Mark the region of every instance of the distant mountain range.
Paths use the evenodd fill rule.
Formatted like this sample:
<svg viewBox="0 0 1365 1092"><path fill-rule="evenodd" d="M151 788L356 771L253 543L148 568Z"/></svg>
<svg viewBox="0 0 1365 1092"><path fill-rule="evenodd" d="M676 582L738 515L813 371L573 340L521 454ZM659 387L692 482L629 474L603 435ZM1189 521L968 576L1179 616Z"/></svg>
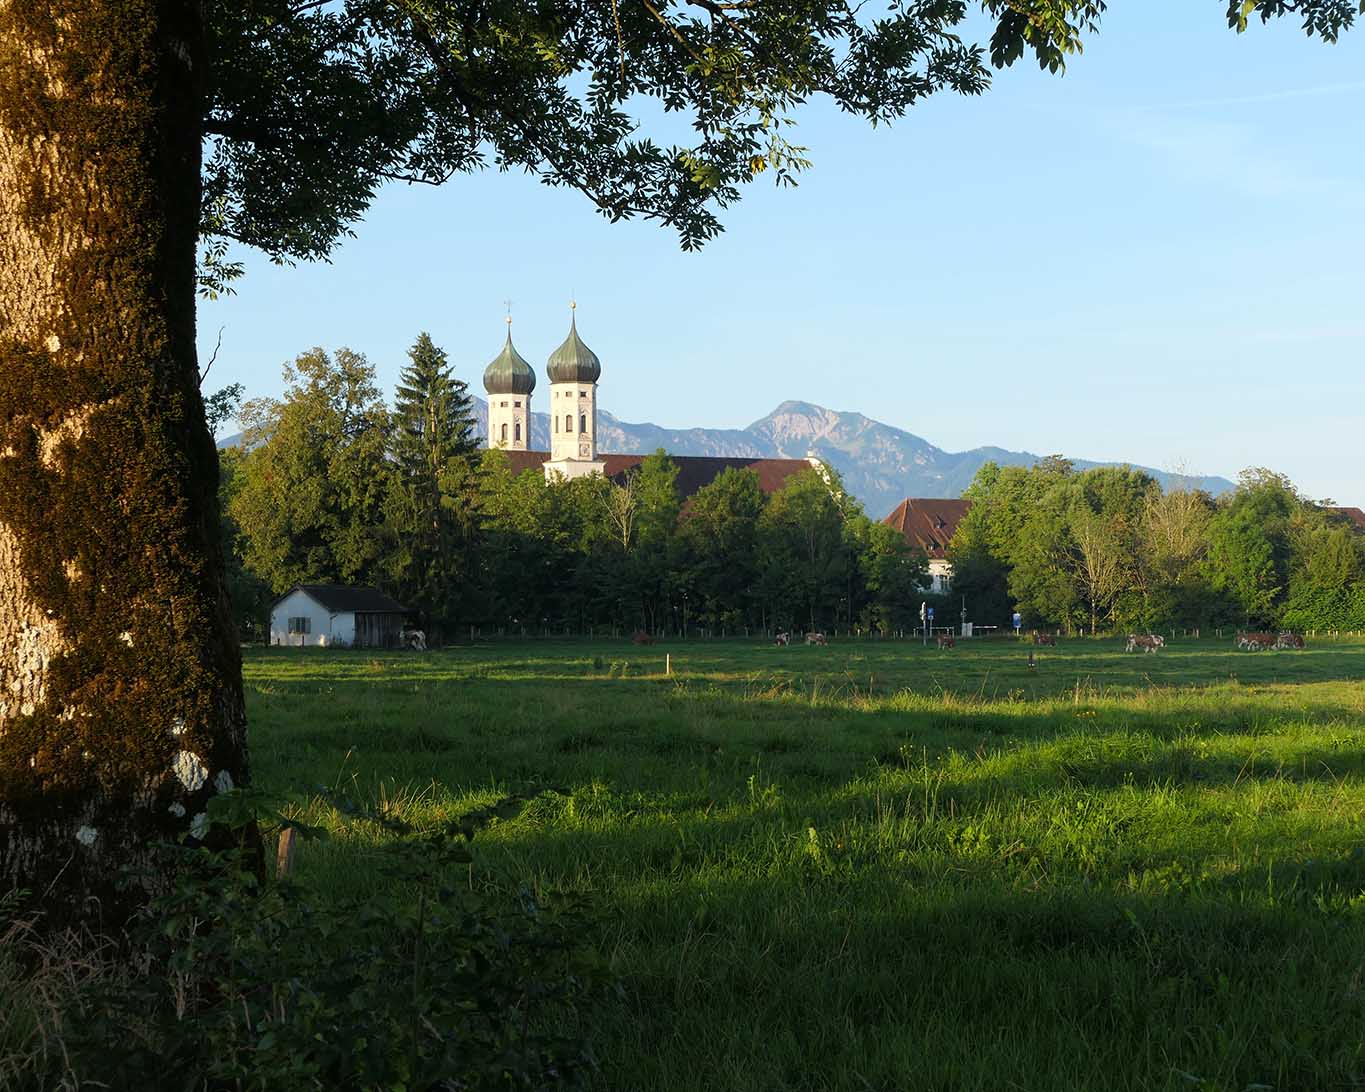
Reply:
<svg viewBox="0 0 1365 1092"><path fill-rule="evenodd" d="M951 498L961 495L985 461L1028 467L1041 459L1039 455L986 446L963 452L948 452L915 435L852 412L838 412L800 401L787 401L745 429L666 429L651 423L628 423L598 409L598 450L621 453L648 453L660 448L677 455L801 458L812 452L840 472L847 489L860 499L870 517L883 518L904 497ZM549 415L533 414L530 441L534 449L549 450ZM1181 482L1217 494L1233 488L1232 482L1220 476L1182 477ZM480 435L486 435L487 405L475 398ZM1138 467L1169 487L1175 475L1147 467ZM1073 459L1078 469L1115 464Z"/></svg>
<svg viewBox="0 0 1365 1092"><path fill-rule="evenodd" d="M606 453L643 454L662 448L672 454L761 458L802 458L811 452L839 471L847 488L862 502L869 516L883 518L905 497L958 498L985 462L1022 466L1034 465L1042 456L990 446L950 453L911 433L851 412L838 412L800 401L787 401L745 429L667 429L651 423L628 423L599 408L598 448ZM534 450L550 449L549 415L532 414L530 445ZM1180 483L1218 494L1233 488L1231 480L1214 476L1179 477ZM487 437L487 403L474 397L479 436ZM1168 488L1177 476L1152 468L1132 465L1147 472ZM1078 469L1117 464L1072 459ZM240 434L219 440L219 447L240 443Z"/></svg>

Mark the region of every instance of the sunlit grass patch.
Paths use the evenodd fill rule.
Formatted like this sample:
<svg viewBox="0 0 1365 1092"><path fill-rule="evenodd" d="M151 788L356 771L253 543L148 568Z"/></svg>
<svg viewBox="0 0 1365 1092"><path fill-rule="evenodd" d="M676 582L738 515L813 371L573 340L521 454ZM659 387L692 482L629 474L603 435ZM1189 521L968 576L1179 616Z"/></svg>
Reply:
<svg viewBox="0 0 1365 1092"><path fill-rule="evenodd" d="M596 923L591 941L625 985L621 1004L597 1012L594 1033L607 1088L1096 1088L1133 1089L1350 1087L1365 1080L1365 683L1365 645L1340 642L1277 655L1236 654L1227 643L1178 641L1156 656L1125 656L1115 641L1065 641L1034 656L1011 641L963 643L950 654L904 642L779 649L746 642L681 643L641 650L622 642L529 642L415 655L267 651L247 660L257 780L293 798L299 817L333 831L300 854L304 880L348 892L372 883L367 854L387 836L383 823L350 819L333 804L339 796L417 827L436 826L515 793L525 806L478 833L474 862L455 882L587 903Z"/></svg>

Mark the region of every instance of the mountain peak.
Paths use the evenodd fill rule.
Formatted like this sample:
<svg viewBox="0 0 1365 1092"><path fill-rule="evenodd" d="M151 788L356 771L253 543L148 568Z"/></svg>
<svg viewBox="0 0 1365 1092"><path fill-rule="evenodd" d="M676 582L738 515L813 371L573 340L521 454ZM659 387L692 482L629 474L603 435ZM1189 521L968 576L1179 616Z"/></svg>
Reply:
<svg viewBox="0 0 1365 1092"><path fill-rule="evenodd" d="M787 400L745 429L669 429L650 423L626 423L603 411L598 414L599 450L625 454L646 454L660 448L677 455L759 458L802 458L813 450L840 473L847 489L859 499L870 517L881 518L905 497L956 498L968 487L980 466L990 459L1002 465L1030 466L1040 460L1036 454L987 447L956 453L942 450L923 438L855 412L836 411L805 401ZM549 419L545 414L532 414L531 445L544 449L549 447ZM1195 479L1194 486L1216 493L1232 488L1232 483L1222 478ZM476 398L480 432L486 436L486 404ZM1166 485L1170 476L1154 469L1136 466ZM1102 464L1075 459L1073 464L1080 469Z"/></svg>

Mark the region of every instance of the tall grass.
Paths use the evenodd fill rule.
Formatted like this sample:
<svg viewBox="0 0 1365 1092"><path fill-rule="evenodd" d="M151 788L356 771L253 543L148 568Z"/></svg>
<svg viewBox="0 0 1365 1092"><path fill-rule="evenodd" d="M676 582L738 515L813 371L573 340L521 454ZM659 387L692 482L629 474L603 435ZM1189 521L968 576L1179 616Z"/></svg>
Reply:
<svg viewBox="0 0 1365 1092"><path fill-rule="evenodd" d="M948 654L900 643L783 650L731 641L639 650L620 644L519 644L414 656L261 653L247 662L258 777L295 797L299 816L327 825L336 817L308 784L326 780L416 823L434 823L509 791L546 790L520 816L481 835L476 864L461 881L588 900L598 922L591 942L626 985L622 1003L597 1013L595 1036L608 1087L624 1089L1302 1089L1365 1086L1365 685L1365 646L1341 642L1300 653L1238 654L1224 642L1177 642L1157 656L1123 656L1115 642L1077 641L1034 657L1009 642L968 645ZM318 883L345 890L373 882L363 861L379 829L309 847L304 866Z"/></svg>
<svg viewBox="0 0 1365 1092"><path fill-rule="evenodd" d="M1125 656L1114 641L1073 641L1035 655L1009 641L966 643L951 653L900 642L780 649L736 641L635 648L623 643L531 642L408 655L262 649L246 665L256 781L334 835L300 850L300 880L341 897L381 887L374 851L391 836L381 823L346 820L333 804L343 794L373 814L431 827L517 792L531 802L475 838L473 863L448 878L470 888L586 904L593 924L584 940L625 988L591 1020L605 1089L678 1089L1318 1089L1365 1087L1365 643L1319 643L1302 652L1239 654L1225 642L1176 641L1156 656Z"/></svg>

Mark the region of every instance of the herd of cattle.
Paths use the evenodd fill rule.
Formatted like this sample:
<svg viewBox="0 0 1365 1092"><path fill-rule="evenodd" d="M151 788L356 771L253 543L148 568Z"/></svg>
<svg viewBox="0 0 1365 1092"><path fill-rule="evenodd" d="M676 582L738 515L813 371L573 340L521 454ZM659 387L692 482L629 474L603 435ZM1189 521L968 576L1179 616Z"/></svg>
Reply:
<svg viewBox="0 0 1365 1092"><path fill-rule="evenodd" d="M1304 636L1288 631L1276 633L1238 631L1236 635L1236 647L1246 651L1301 649L1305 647ZM1141 651L1154 653L1165 646L1165 639L1159 634L1127 634L1125 652ZM1056 646L1057 635L1034 631L1031 635L1033 646ZM825 633L812 631L804 634L804 644L809 645L827 645ZM935 638L939 649L955 649L954 636L943 634ZM794 636L788 632L779 632L776 636L775 645L783 647L791 645ZM637 632L636 643L642 643L641 636L651 644L653 639Z"/></svg>
<svg viewBox="0 0 1365 1092"><path fill-rule="evenodd" d="M1287 631L1277 633L1261 632L1244 633L1239 631L1236 636L1237 647L1242 650L1253 651L1295 649L1303 649L1305 645L1304 636Z"/></svg>
<svg viewBox="0 0 1365 1092"><path fill-rule="evenodd" d="M804 634L804 644L809 645L827 645L827 638L823 632L812 631ZM792 642L792 634L788 632L778 632L774 643L778 646L789 646Z"/></svg>

